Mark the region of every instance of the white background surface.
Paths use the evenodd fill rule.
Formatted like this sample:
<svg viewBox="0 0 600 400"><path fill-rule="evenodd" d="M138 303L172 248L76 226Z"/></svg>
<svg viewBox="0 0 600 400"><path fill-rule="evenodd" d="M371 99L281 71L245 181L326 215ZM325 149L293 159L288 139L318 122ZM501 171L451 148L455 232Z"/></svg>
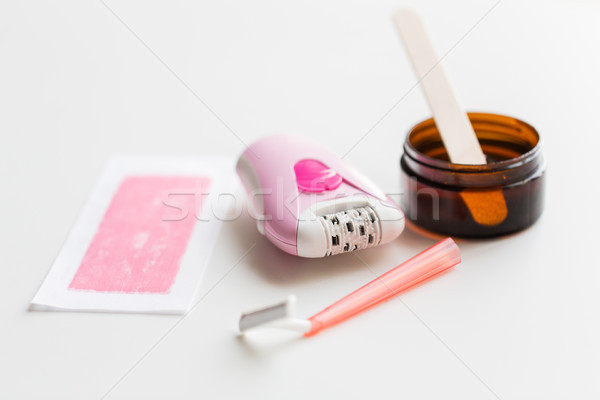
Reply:
<svg viewBox="0 0 600 400"><path fill-rule="evenodd" d="M493 241L460 241L464 262L453 271L311 339L236 337L235 325L241 311L278 301L292 291L299 297L299 314L309 315L433 243L432 239L407 231L391 245L359 253L370 269L352 254L321 260L301 260L282 253L260 236L247 215L224 226L201 287L201 302L184 318L173 316L27 312L28 307L109 156L117 154L238 155L252 141L268 133L286 132L310 135L343 154L370 132L346 157L390 193L398 192L398 162L405 134L411 125L430 115L419 89L410 90L416 82L391 21L391 11L405 3L360 1L277 2L107 1L114 14L100 1L20 2L0 2L0 324L0 397L59 399L200 398L317 398L498 399L588 399L600 397L600 264L593 251L598 248L597 164L600 94L600 4L596 1L502 1L475 26L494 5L494 1L414 1L429 27L455 85L468 109L504 113L530 121L543 135L548 166L547 207L541 220L528 231Z"/></svg>

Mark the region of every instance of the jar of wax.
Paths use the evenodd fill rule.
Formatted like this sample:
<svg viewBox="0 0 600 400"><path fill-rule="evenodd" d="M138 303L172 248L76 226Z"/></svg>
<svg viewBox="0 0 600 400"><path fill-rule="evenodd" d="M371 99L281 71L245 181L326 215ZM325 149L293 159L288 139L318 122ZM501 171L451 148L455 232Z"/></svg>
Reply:
<svg viewBox="0 0 600 400"><path fill-rule="evenodd" d="M531 125L514 118L501 115L481 113L467 113L487 160L486 165L465 165L451 163L433 119L425 120L411 129L406 138L400 163L403 192L403 206L407 218L416 225L430 231L451 236L478 238L492 237L519 231L533 224L541 215L543 208L545 163L542 152L539 134Z"/></svg>

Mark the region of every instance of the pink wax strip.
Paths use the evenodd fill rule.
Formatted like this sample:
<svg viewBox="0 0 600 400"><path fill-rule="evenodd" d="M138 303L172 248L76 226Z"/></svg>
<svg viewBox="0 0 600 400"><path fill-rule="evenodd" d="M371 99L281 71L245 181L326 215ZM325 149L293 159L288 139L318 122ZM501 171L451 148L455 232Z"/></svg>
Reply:
<svg viewBox="0 0 600 400"><path fill-rule="evenodd" d="M310 323L310 330L304 334L310 337L323 329L347 319L369 308L374 306L411 287L461 262L460 252L456 244L451 238L447 238L396 267L353 292L308 319Z"/></svg>
<svg viewBox="0 0 600 400"><path fill-rule="evenodd" d="M137 176L126 178L121 184L113 198L83 259L70 284L69 289L109 292L140 293L168 293L177 275L181 261L196 222L196 216L200 211L202 197L195 194L206 193L210 185L210 179L206 177L188 176Z"/></svg>

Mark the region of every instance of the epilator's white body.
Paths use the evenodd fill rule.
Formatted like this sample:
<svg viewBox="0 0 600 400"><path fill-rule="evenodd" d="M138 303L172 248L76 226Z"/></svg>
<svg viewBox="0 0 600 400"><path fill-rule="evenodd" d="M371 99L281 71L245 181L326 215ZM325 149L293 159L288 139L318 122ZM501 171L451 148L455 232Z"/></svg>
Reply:
<svg viewBox="0 0 600 400"><path fill-rule="evenodd" d="M336 155L304 137L278 135L262 139L252 144L240 157L237 164L237 171L250 198L253 217L257 218L257 225L260 232L279 248L291 254L303 257L323 257L381 245L394 239L404 230L404 215L397 205L374 184Z"/></svg>

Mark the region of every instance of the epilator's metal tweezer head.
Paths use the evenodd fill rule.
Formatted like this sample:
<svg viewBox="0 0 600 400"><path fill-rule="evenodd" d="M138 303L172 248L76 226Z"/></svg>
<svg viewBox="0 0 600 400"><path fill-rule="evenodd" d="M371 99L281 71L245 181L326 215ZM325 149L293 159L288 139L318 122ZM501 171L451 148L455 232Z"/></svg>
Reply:
<svg viewBox="0 0 600 400"><path fill-rule="evenodd" d="M327 255L333 255L367 248L375 246L379 244L381 239L381 232L380 223L374 210L368 206L364 206L321 216L321 220L326 236L331 239L328 240Z"/></svg>

